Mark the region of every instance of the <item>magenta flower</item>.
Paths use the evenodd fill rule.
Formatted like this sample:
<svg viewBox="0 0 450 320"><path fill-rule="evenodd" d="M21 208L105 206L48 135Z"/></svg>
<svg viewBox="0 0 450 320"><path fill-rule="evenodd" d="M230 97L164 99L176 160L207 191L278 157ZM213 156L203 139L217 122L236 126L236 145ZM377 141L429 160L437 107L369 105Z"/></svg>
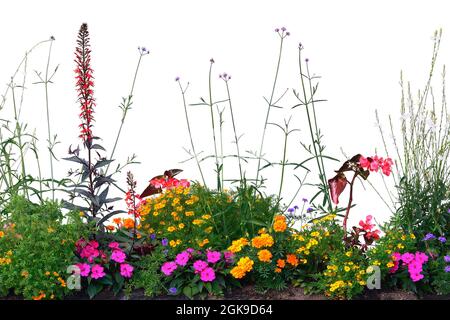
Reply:
<svg viewBox="0 0 450 320"><path fill-rule="evenodd" d="M208 251L207 254L207 260L209 263L213 263L213 264L218 262L221 258L221 253L217 251Z"/></svg>
<svg viewBox="0 0 450 320"><path fill-rule="evenodd" d="M119 250L113 250L112 254L111 255L111 260L112 260L118 263L123 263L125 261L126 257L125 253Z"/></svg>
<svg viewBox="0 0 450 320"><path fill-rule="evenodd" d="M189 260L190 256L188 252L184 251L180 253L179 253L176 257L175 261L177 265L182 266L186 266L186 265Z"/></svg>
<svg viewBox="0 0 450 320"><path fill-rule="evenodd" d="M414 259L415 258L414 254L410 253L404 253L401 257L401 258L405 264L407 264L411 263Z"/></svg>
<svg viewBox="0 0 450 320"><path fill-rule="evenodd" d="M92 266L91 271L91 277L94 279L98 279L103 278L106 274L104 272L104 268L101 266L97 264L96 264Z"/></svg>
<svg viewBox="0 0 450 320"><path fill-rule="evenodd" d="M88 244L81 250L80 257L88 259L88 261L92 263L94 259L95 258L99 256L100 252L95 247L90 244ZM98 248L98 244L97 242L97 246Z"/></svg>
<svg viewBox="0 0 450 320"><path fill-rule="evenodd" d="M131 278L133 273L134 268L130 265L125 263L120 265L120 274L125 278Z"/></svg>
<svg viewBox="0 0 450 320"><path fill-rule="evenodd" d="M208 267L208 265L205 261L201 260L196 260L193 265L195 272L195 273L199 273Z"/></svg>
<svg viewBox="0 0 450 320"><path fill-rule="evenodd" d="M428 257L425 253L421 252L416 252L415 257L416 261L420 263L421 264L423 264L428 261Z"/></svg>
<svg viewBox="0 0 450 320"><path fill-rule="evenodd" d="M200 279L204 282L210 282L214 281L216 277L215 274L214 270L210 267L208 267L201 271L200 275Z"/></svg>
<svg viewBox="0 0 450 320"><path fill-rule="evenodd" d="M229 263L229 264L234 262L234 253L230 251L226 251L225 253L224 251L224 257L226 262Z"/></svg>
<svg viewBox="0 0 450 320"><path fill-rule="evenodd" d="M80 271L80 275L84 277L87 277L89 275L90 271L90 265L85 263L78 263L77 265Z"/></svg>
<svg viewBox="0 0 450 320"><path fill-rule="evenodd" d="M177 264L175 262L171 261L172 262L166 262L161 266L161 270L166 276L170 276L177 268Z"/></svg>
<svg viewBox="0 0 450 320"><path fill-rule="evenodd" d="M109 244L109 248L116 250L121 250L120 247L119 243L117 242L112 242Z"/></svg>

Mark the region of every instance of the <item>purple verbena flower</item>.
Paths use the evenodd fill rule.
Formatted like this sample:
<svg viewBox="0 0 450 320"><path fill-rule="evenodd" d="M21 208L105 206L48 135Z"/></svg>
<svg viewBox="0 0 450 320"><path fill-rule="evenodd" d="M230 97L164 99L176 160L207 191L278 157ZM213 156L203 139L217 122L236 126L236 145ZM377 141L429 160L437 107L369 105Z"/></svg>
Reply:
<svg viewBox="0 0 450 320"><path fill-rule="evenodd" d="M306 213L309 213L313 211L313 208L310 207L309 208L308 207L306 211L308 212Z"/></svg>
<svg viewBox="0 0 450 320"><path fill-rule="evenodd" d="M441 243L445 243L446 242L446 238L444 236L440 236L438 239Z"/></svg>
<svg viewBox="0 0 450 320"><path fill-rule="evenodd" d="M446 263L450 263L450 256L446 255L445 257L444 255L444 260Z"/></svg>
<svg viewBox="0 0 450 320"><path fill-rule="evenodd" d="M178 75L175 79L176 83L177 82L181 79L180 78Z"/></svg>
<svg viewBox="0 0 450 320"><path fill-rule="evenodd" d="M446 266L444 270L444 271L448 273L449 271L450 273L450 266Z"/></svg>
<svg viewBox="0 0 450 320"><path fill-rule="evenodd" d="M308 201L308 199L304 198L302 198L302 201L305 203L309 202Z"/></svg>
<svg viewBox="0 0 450 320"><path fill-rule="evenodd" d="M172 287L169 289L169 293L172 294L176 294L177 292L177 288L176 287Z"/></svg>
<svg viewBox="0 0 450 320"><path fill-rule="evenodd" d="M161 243L163 246L167 246L168 244L168 240L169 239L166 238L162 239Z"/></svg>
<svg viewBox="0 0 450 320"><path fill-rule="evenodd" d="M294 208L288 208L288 210L286 210L290 213L293 213L294 212Z"/></svg>
<svg viewBox="0 0 450 320"><path fill-rule="evenodd" d="M433 233L428 233L428 235L427 233L423 239L423 241L426 241L431 240L436 238L435 235L431 234Z"/></svg>
<svg viewBox="0 0 450 320"><path fill-rule="evenodd" d="M295 210L298 210L299 208L296 204L294 207Z"/></svg>

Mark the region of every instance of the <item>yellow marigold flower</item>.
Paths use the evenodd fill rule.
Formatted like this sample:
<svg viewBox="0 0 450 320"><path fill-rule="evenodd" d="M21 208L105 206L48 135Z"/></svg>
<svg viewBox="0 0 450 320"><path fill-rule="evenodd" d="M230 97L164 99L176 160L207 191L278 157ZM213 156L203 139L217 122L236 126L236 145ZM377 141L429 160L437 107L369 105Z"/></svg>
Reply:
<svg viewBox="0 0 450 320"><path fill-rule="evenodd" d="M258 230L258 234L260 235L266 233L267 232L266 228L262 228Z"/></svg>
<svg viewBox="0 0 450 320"><path fill-rule="evenodd" d="M366 282L364 281L360 281L358 282L361 286L365 286L366 284Z"/></svg>
<svg viewBox="0 0 450 320"><path fill-rule="evenodd" d="M258 249L262 248L263 247L270 247L272 246L274 242L273 237L268 234L262 234L262 235L255 237L252 240L252 246Z"/></svg>
<svg viewBox="0 0 450 320"><path fill-rule="evenodd" d="M299 259L299 263L303 264L307 264L307 261L309 260L305 259Z"/></svg>
<svg viewBox="0 0 450 320"><path fill-rule="evenodd" d="M366 273L365 270L363 270L359 271L360 276L361 275L364 275Z"/></svg>
<svg viewBox="0 0 450 320"><path fill-rule="evenodd" d="M204 223L204 220L200 219L196 219L192 221L192 224L196 225L200 225Z"/></svg>
<svg viewBox="0 0 450 320"><path fill-rule="evenodd" d="M184 208L183 206L177 206L176 209L176 211L181 212L185 209Z"/></svg>
<svg viewBox="0 0 450 320"><path fill-rule="evenodd" d="M277 273L281 273L282 271L282 269L278 267L276 268L275 268L274 272Z"/></svg>
<svg viewBox="0 0 450 320"><path fill-rule="evenodd" d="M348 257L351 257L352 256L352 252L350 251L349 251L344 254Z"/></svg>
<svg viewBox="0 0 450 320"><path fill-rule="evenodd" d="M405 241L406 240L406 236L404 235L402 235L401 238L401 240Z"/></svg>
<svg viewBox="0 0 450 320"><path fill-rule="evenodd" d="M297 259L296 255L292 254L288 254L286 258L287 263L288 263L295 267L299 264L298 257Z"/></svg>
<svg viewBox="0 0 450 320"><path fill-rule="evenodd" d="M13 254L12 250L8 250L6 253L7 256L12 256Z"/></svg>
<svg viewBox="0 0 450 320"><path fill-rule="evenodd" d="M287 228L286 220L285 216L284 216L279 215L275 217L274 221L273 228L275 232L284 232Z"/></svg>
<svg viewBox="0 0 450 320"><path fill-rule="evenodd" d="M172 206L177 206L180 202L180 198L176 197L178 198L174 198L172 202Z"/></svg>
<svg viewBox="0 0 450 320"><path fill-rule="evenodd" d="M194 215L194 212L192 211L186 211L185 214L185 216L189 217Z"/></svg>
<svg viewBox="0 0 450 320"><path fill-rule="evenodd" d="M206 220L207 220L211 218L211 215L207 214L206 214L201 217Z"/></svg>
<svg viewBox="0 0 450 320"><path fill-rule="evenodd" d="M80 211L79 214L80 217L82 217L86 214L82 211Z"/></svg>
<svg viewBox="0 0 450 320"><path fill-rule="evenodd" d="M25 278L28 278L29 274L29 272L25 270L24 269L21 273L21 276Z"/></svg>
<svg viewBox="0 0 450 320"><path fill-rule="evenodd" d="M384 251L388 254L391 254L393 252L390 250L386 250Z"/></svg>
<svg viewBox="0 0 450 320"><path fill-rule="evenodd" d="M278 259L277 262L277 267L282 269L283 268L285 267L285 260L283 259Z"/></svg>
<svg viewBox="0 0 450 320"><path fill-rule="evenodd" d="M178 226L179 229L183 229L185 227L184 223L180 223Z"/></svg>
<svg viewBox="0 0 450 320"><path fill-rule="evenodd" d="M400 243L397 245L398 250L399 249L403 249L404 247L404 245Z"/></svg>
<svg viewBox="0 0 450 320"><path fill-rule="evenodd" d="M414 234L410 234L410 238L412 239L416 239L415 235Z"/></svg>
<svg viewBox="0 0 450 320"><path fill-rule="evenodd" d="M248 272L252 270L253 268L254 261L252 260L247 256L241 258L240 259L237 264L238 267L243 268L241 269L245 272Z"/></svg>
<svg viewBox="0 0 450 320"><path fill-rule="evenodd" d="M312 231L310 235L313 237L318 237L320 235L318 231L314 231L313 233Z"/></svg>
<svg viewBox="0 0 450 320"><path fill-rule="evenodd" d="M379 266L381 263L377 260L376 259L373 263L374 265Z"/></svg>
<svg viewBox="0 0 450 320"><path fill-rule="evenodd" d="M352 269L350 267L346 266L345 265L344 270L346 272L348 272Z"/></svg>
<svg viewBox="0 0 450 320"><path fill-rule="evenodd" d="M260 250L257 255L258 255L258 259L262 262L270 262L272 257L272 253L268 250L266 249L262 249L264 250Z"/></svg>
<svg viewBox="0 0 450 320"><path fill-rule="evenodd" d="M172 226L169 226L167 229L168 232L172 232L176 231L176 227Z"/></svg>
<svg viewBox="0 0 450 320"><path fill-rule="evenodd" d="M309 255L310 253L310 251L309 250L305 250L303 253L306 255Z"/></svg>
<svg viewBox="0 0 450 320"><path fill-rule="evenodd" d="M232 245L228 248L228 250L234 253L240 252L244 246L248 245L248 240L244 238L240 238L240 239L232 241Z"/></svg>
<svg viewBox="0 0 450 320"><path fill-rule="evenodd" d="M200 243L199 241L199 246L202 247L209 243L209 240L207 239L202 240Z"/></svg>
<svg viewBox="0 0 450 320"><path fill-rule="evenodd" d="M211 226L207 228L204 230L206 233L211 233L213 229L213 227Z"/></svg>
<svg viewBox="0 0 450 320"><path fill-rule="evenodd" d="M165 221L160 221L159 224L161 225L165 225Z"/></svg>
<svg viewBox="0 0 450 320"><path fill-rule="evenodd" d="M175 247L176 245L176 241L172 240L170 240L169 244L171 247Z"/></svg>
<svg viewBox="0 0 450 320"><path fill-rule="evenodd" d="M325 237L328 237L330 235L329 231L326 231L324 234Z"/></svg>
<svg viewBox="0 0 450 320"><path fill-rule="evenodd" d="M189 199L185 201L185 204L187 205L191 205L195 202L193 200Z"/></svg>
<svg viewBox="0 0 450 320"><path fill-rule="evenodd" d="M385 265L389 268L390 268L394 267L394 263L393 262L389 262Z"/></svg>
<svg viewBox="0 0 450 320"><path fill-rule="evenodd" d="M159 213L158 211L154 211L153 214L154 217L156 217L160 214Z"/></svg>
<svg viewBox="0 0 450 320"><path fill-rule="evenodd" d="M45 273L46 276L49 276L50 274L49 270L48 272L47 270Z"/></svg>

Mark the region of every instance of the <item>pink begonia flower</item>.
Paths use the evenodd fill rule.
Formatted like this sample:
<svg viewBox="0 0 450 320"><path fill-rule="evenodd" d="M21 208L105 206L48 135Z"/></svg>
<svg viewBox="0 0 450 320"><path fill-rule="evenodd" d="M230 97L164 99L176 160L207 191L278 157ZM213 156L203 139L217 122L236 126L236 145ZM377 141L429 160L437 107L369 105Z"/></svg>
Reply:
<svg viewBox="0 0 450 320"><path fill-rule="evenodd" d="M201 260L196 260L193 265L195 272L195 273L199 273L208 267L208 265L205 261Z"/></svg>
<svg viewBox="0 0 450 320"><path fill-rule="evenodd" d="M80 263L76 264L79 269L80 273L81 276L86 277L89 275L91 269L89 264L83 263Z"/></svg>
<svg viewBox="0 0 450 320"><path fill-rule="evenodd" d="M112 260L118 263L123 263L125 261L126 257L125 253L119 250L113 250L112 254L111 255L111 260Z"/></svg>
<svg viewBox="0 0 450 320"><path fill-rule="evenodd" d="M92 239L89 243L89 245L96 249L99 247L99 243L97 241L93 240Z"/></svg>
<svg viewBox="0 0 450 320"><path fill-rule="evenodd" d="M121 264L120 267L120 274L125 278L131 278L133 273L134 268L131 265L127 264Z"/></svg>
<svg viewBox="0 0 450 320"><path fill-rule="evenodd" d="M177 264L175 262L171 261L172 262L166 262L161 266L161 270L166 276L170 276L177 268Z"/></svg>
<svg viewBox="0 0 450 320"><path fill-rule="evenodd" d="M188 252L184 251L180 253L179 253L176 257L175 261L177 265L182 266L186 266L186 265L189 260L190 256Z"/></svg>
<svg viewBox="0 0 450 320"><path fill-rule="evenodd" d="M217 251L208 251L207 254L207 261L210 263L214 263L212 264L219 262L221 258L221 253Z"/></svg>
<svg viewBox="0 0 450 320"><path fill-rule="evenodd" d="M366 158L363 156L362 155L359 159L359 163L362 168L368 168L370 164L370 161Z"/></svg>
<svg viewBox="0 0 450 320"><path fill-rule="evenodd" d="M428 261L428 257L425 253L421 252L416 252L415 254L415 258L419 263L423 264Z"/></svg>
<svg viewBox="0 0 450 320"><path fill-rule="evenodd" d="M97 264L96 264L92 266L91 271L91 278L95 279L99 279L104 277L106 274L104 272L104 268L101 266Z"/></svg>
<svg viewBox="0 0 450 320"><path fill-rule="evenodd" d="M118 250L122 250L120 248L120 244L117 242L112 242L108 245L109 247L109 248Z"/></svg>
<svg viewBox="0 0 450 320"><path fill-rule="evenodd" d="M210 282L214 281L216 277L215 274L214 270L210 267L208 267L201 271L200 275L200 279L204 282Z"/></svg>
<svg viewBox="0 0 450 320"><path fill-rule="evenodd" d="M99 256L100 252L96 248L89 244L88 244L81 250L80 257L88 259L88 261L92 263L94 259L95 258Z"/></svg>

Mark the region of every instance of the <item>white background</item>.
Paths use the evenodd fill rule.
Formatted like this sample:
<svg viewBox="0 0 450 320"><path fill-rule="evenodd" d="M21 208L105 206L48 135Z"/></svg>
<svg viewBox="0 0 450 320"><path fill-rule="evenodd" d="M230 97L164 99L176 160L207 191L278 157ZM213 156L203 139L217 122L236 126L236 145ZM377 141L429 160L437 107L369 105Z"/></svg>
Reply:
<svg viewBox="0 0 450 320"><path fill-rule="evenodd" d="M215 58L213 93L217 101L225 98L224 84L218 78L218 73L227 72L233 76L230 85L239 133L245 133L241 141L244 150L258 150L266 109L263 97L270 95L280 40L273 29L285 26L292 35L286 39L277 93L281 94L286 88L299 88L297 49L300 40L313 73L322 76L318 97L329 100L316 106L328 154L344 160L340 147L350 156L359 153L371 156L378 148L380 156L384 156L378 130L375 126L374 110L378 108L385 124L389 113L398 124L400 96L399 76L401 68L416 90L423 87L427 78L432 47L431 37L436 29L443 28L443 39L438 64L449 62L450 22L448 1L200 1L16 1L2 1L0 25L1 34L0 82L6 85L26 50L37 42L55 36L50 68L60 65L50 89L50 101L52 128L62 142L55 150L58 157L65 157L69 144L77 145L78 108L74 85L74 51L77 32L82 21L89 24L95 81L95 97L97 101L95 134L103 138L103 146L111 150L121 115L118 106L122 97L128 94L138 57L137 46L146 46L151 53L143 58L135 90L133 109L129 112L119 144L116 158L122 162L132 153L136 153L142 164L132 167L141 190L151 177L169 168L183 168L183 178L200 179L195 163L179 164L187 157L182 147L190 148L179 88L174 80L176 76L191 84L187 93L189 103L197 103L200 96L207 97L209 58ZM30 131L36 127L43 152L45 151L46 125L43 85L32 85L37 79L32 70L44 72L48 48L45 44L34 51L28 62L28 79L21 120L28 122ZM359 183L355 192L357 206L352 213L353 223L371 213L381 222L389 217L389 210L370 188L364 190ZM213 153L208 108L191 106L190 110L197 150ZM298 140L310 143L305 113L297 108L293 113L293 123L302 131L291 137L288 160L299 161L305 157ZM270 126L264 149L272 160L281 160L282 134ZM271 121L278 122L291 113L290 108L295 102L290 91L281 104L286 107L286 111L272 110ZM279 185L279 168L262 174L268 178L267 193L277 193ZM229 112L226 108L226 152L234 152ZM297 188L296 180L290 177L284 187L284 198L289 199ZM228 177L236 177L236 163L227 162L224 169ZM58 177L63 177L69 164L62 161L56 164ZM340 165L327 162L326 166L329 179ZM312 190L304 188L295 203L312 196ZM11 117L11 105L9 101L1 112L0 118ZM256 167L254 163L247 167L247 176L254 177ZM374 175L369 178L376 186L381 186L380 176ZM212 170L205 168L210 184L215 180ZM124 174L116 177L124 187ZM309 182L316 182L316 174L311 174ZM44 164L44 172L48 174L48 166Z"/></svg>

